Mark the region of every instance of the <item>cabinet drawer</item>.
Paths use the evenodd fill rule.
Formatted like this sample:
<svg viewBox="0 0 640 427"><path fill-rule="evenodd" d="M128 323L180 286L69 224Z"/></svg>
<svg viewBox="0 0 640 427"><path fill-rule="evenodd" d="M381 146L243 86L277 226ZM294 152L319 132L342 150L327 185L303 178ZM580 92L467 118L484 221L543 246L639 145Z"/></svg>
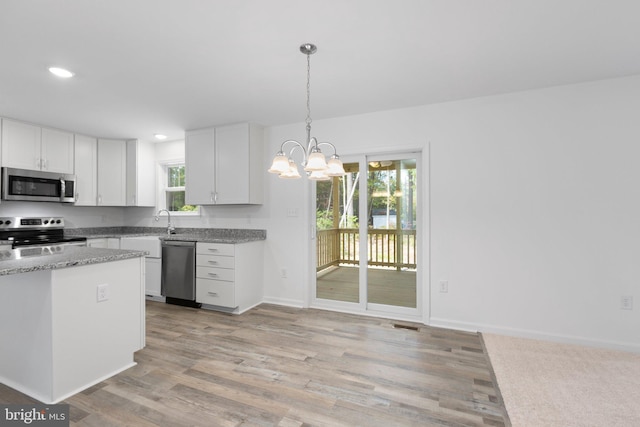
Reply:
<svg viewBox="0 0 640 427"><path fill-rule="evenodd" d="M210 243L198 242L197 245L197 250L196 248L198 254L207 254L229 256L234 256L234 245L230 244Z"/></svg>
<svg viewBox="0 0 640 427"><path fill-rule="evenodd" d="M233 257L216 255L212 255L198 254L196 258L196 263L198 266L213 267L230 269L234 269L234 262L235 258Z"/></svg>
<svg viewBox="0 0 640 427"><path fill-rule="evenodd" d="M225 307L236 307L235 300L235 291L234 284L230 282L225 282L214 280L202 279L198 278L196 281L196 301L202 303Z"/></svg>
<svg viewBox="0 0 640 427"><path fill-rule="evenodd" d="M200 278L226 281L230 282L234 282L234 270L232 269L217 268L213 267L196 266L196 277Z"/></svg>

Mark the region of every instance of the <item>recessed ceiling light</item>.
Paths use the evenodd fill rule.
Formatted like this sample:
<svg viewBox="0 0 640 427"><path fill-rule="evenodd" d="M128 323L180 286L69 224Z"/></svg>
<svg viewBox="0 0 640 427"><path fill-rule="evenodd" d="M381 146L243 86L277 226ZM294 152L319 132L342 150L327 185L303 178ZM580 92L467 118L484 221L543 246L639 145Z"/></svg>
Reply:
<svg viewBox="0 0 640 427"><path fill-rule="evenodd" d="M48 70L53 74L59 77L64 78L69 78L75 76L73 75L75 74L70 71L63 68L55 67L50 67Z"/></svg>
<svg viewBox="0 0 640 427"><path fill-rule="evenodd" d="M167 138L167 136L162 134L154 134L155 138L161 140L163 140Z"/></svg>

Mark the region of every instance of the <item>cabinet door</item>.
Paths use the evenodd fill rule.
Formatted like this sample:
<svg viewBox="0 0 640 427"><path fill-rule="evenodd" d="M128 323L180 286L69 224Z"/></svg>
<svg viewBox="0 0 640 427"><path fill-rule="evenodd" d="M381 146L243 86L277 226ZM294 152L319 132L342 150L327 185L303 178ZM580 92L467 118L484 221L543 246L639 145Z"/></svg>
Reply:
<svg viewBox="0 0 640 427"><path fill-rule="evenodd" d="M120 249L120 238L107 238L107 248L112 249Z"/></svg>
<svg viewBox="0 0 640 427"><path fill-rule="evenodd" d="M262 129L259 125L243 123L234 125L216 127L215 142L215 162L216 204L262 204L263 182L265 177Z"/></svg>
<svg viewBox="0 0 640 427"><path fill-rule="evenodd" d="M154 207L156 203L156 181L155 152L154 145L150 142L139 140L129 140L127 143L127 193L126 200L127 206L147 206Z"/></svg>
<svg viewBox="0 0 640 427"><path fill-rule="evenodd" d="M145 291L146 295L161 297L161 259L147 258L145 264Z"/></svg>
<svg viewBox="0 0 640 427"><path fill-rule="evenodd" d="M249 202L249 155L249 129L248 124L240 124L215 128L215 178L216 204L241 204Z"/></svg>
<svg viewBox="0 0 640 427"><path fill-rule="evenodd" d="M97 200L97 139L81 135L75 135L75 173L77 178L76 185L76 206L96 206Z"/></svg>
<svg viewBox="0 0 640 427"><path fill-rule="evenodd" d="M60 131L54 129L42 128L41 141L41 169L44 171L72 174L74 173L74 136L72 133Z"/></svg>
<svg viewBox="0 0 640 427"><path fill-rule="evenodd" d="M87 239L87 245L88 247L97 248L107 248L107 239L105 238L96 238L92 239Z"/></svg>
<svg viewBox="0 0 640 427"><path fill-rule="evenodd" d="M126 206L126 141L122 140L114 140L98 139L98 205L103 206Z"/></svg>
<svg viewBox="0 0 640 427"><path fill-rule="evenodd" d="M2 166L32 170L40 170L41 162L40 150L41 136L41 127L7 119L3 119L2 124Z"/></svg>
<svg viewBox="0 0 640 427"><path fill-rule="evenodd" d="M187 204L196 205L209 205L214 204L215 189L214 182L214 151L215 143L214 128L205 129L187 132L185 140L185 171L186 175L185 188L185 198Z"/></svg>

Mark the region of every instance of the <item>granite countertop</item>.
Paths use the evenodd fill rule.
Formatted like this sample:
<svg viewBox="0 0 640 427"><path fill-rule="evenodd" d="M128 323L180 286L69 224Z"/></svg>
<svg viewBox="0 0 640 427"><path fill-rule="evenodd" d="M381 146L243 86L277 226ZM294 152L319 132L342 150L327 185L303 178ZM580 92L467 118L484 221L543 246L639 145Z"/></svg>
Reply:
<svg viewBox="0 0 640 427"><path fill-rule="evenodd" d="M141 251L97 248L69 245L71 246L59 246L52 249L44 247L21 249L0 248L0 276L37 271L73 267L92 264L116 261L145 256L146 252Z"/></svg>
<svg viewBox="0 0 640 427"><path fill-rule="evenodd" d="M199 242L214 243L237 244L245 243L263 239L258 239L251 237L220 237L210 236L195 234L173 234L169 235L163 234L165 235L159 236L160 240L167 241L190 241Z"/></svg>
<svg viewBox="0 0 640 427"><path fill-rule="evenodd" d="M252 229L233 229L211 228L178 228L174 234L167 235L165 228L151 227L97 227L95 228L71 229L65 229L65 235L74 236L83 236L89 238L121 238L151 236L158 236L161 240L178 241L188 241L235 244L244 243L266 239L266 230Z"/></svg>

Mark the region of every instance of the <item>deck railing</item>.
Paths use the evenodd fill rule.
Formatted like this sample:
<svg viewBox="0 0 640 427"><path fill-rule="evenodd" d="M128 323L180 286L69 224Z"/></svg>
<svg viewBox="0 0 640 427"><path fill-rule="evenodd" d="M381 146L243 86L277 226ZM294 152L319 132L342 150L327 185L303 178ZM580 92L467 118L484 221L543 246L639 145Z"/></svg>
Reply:
<svg viewBox="0 0 640 427"><path fill-rule="evenodd" d="M403 268L416 269L416 230L376 229L368 229L367 241L368 265L395 268L399 270ZM345 229L341 228L321 230L317 232L317 271L333 266L344 265L358 265L360 260L359 253L360 248L359 229Z"/></svg>

